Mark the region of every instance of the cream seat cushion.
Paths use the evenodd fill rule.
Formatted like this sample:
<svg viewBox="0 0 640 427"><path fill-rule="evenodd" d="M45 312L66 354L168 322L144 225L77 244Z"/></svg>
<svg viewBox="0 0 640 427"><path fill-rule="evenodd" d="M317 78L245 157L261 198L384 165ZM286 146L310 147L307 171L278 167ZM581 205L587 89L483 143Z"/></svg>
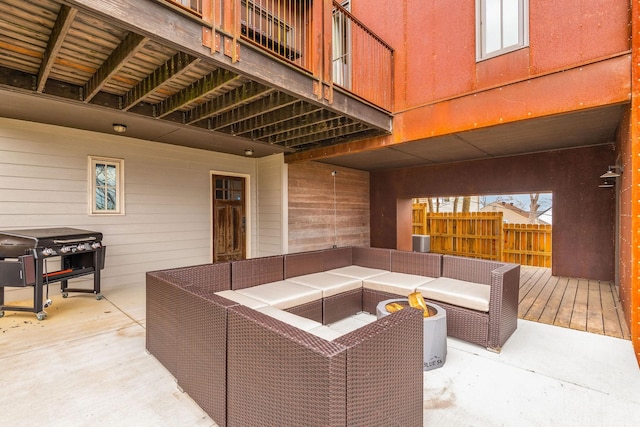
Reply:
<svg viewBox="0 0 640 427"><path fill-rule="evenodd" d="M441 277L436 279L418 287L417 290L427 299L443 302L462 307L485 312L489 312L490 295L491 287L488 285L469 282L445 277Z"/></svg>
<svg viewBox="0 0 640 427"><path fill-rule="evenodd" d="M316 327L306 331L321 338L322 338L328 341L331 341L345 334L342 332L325 325L321 325L321 326Z"/></svg>
<svg viewBox="0 0 640 427"><path fill-rule="evenodd" d="M400 295L406 296L415 291L416 288L435 279L433 278L424 276L395 272L387 272L387 273L368 278L363 280L363 287L368 289Z"/></svg>
<svg viewBox="0 0 640 427"><path fill-rule="evenodd" d="M322 297L329 297L341 293L361 288L362 286L362 280L355 278L324 272L321 272L288 278L287 280L317 289L322 290Z"/></svg>
<svg viewBox="0 0 640 427"><path fill-rule="evenodd" d="M225 290L214 293L223 297L235 302L253 309L269 306L265 302L261 301L255 299L242 294L236 291L230 290Z"/></svg>
<svg viewBox="0 0 640 427"><path fill-rule="evenodd" d="M266 306L255 310L286 323L299 329L306 331L322 326L322 324L313 320L305 318L301 316L291 313L270 306Z"/></svg>
<svg viewBox="0 0 640 427"><path fill-rule="evenodd" d="M387 273L389 272L386 270L364 267L356 265L351 265L325 271L328 273L336 274L353 278L362 279L362 280Z"/></svg>
<svg viewBox="0 0 640 427"><path fill-rule="evenodd" d="M236 292L265 303L276 308L285 309L311 302L322 298L322 290L316 289L286 280L273 282L252 287L238 290Z"/></svg>

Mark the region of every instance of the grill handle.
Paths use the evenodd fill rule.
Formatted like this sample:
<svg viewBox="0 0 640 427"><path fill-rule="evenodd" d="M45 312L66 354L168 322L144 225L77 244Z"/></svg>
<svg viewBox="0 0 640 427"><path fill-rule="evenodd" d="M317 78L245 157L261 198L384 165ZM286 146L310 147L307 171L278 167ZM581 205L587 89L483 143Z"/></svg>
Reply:
<svg viewBox="0 0 640 427"><path fill-rule="evenodd" d="M82 242L89 240L93 241L97 239L93 236L87 236L89 237L85 237L76 239L71 239L59 240L55 239L52 241L56 244L66 244Z"/></svg>

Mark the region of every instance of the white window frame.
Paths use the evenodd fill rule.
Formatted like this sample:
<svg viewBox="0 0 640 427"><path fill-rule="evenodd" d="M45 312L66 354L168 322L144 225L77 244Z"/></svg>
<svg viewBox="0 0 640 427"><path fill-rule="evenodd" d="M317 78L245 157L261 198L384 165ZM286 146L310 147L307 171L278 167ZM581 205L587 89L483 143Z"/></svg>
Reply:
<svg viewBox="0 0 640 427"><path fill-rule="evenodd" d="M504 9L504 2L510 1L514 1L518 3L518 39L517 43L505 46L504 37L504 29L503 27L504 21L500 19L501 26L500 31L501 47L497 49L487 52L487 31L486 4L488 0L476 0L476 60L481 61L521 49L529 46L529 0L500 0L500 8L501 14Z"/></svg>
<svg viewBox="0 0 640 427"><path fill-rule="evenodd" d="M124 159L113 158L98 156L89 156L88 161L89 197L89 215L125 215L124 172ZM96 165L102 165L115 166L116 172L116 184L114 187L116 192L115 209L98 209L96 206L96 192L97 188L96 181Z"/></svg>

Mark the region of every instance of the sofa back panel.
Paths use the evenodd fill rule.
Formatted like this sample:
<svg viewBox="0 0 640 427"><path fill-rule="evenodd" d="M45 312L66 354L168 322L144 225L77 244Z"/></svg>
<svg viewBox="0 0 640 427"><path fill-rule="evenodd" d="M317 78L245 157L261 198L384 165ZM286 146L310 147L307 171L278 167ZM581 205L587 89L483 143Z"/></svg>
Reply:
<svg viewBox="0 0 640 427"><path fill-rule="evenodd" d="M276 256L256 258L236 261L231 262L231 290L237 290L255 286L267 283L276 282L284 279L284 256Z"/></svg>
<svg viewBox="0 0 640 427"><path fill-rule="evenodd" d="M178 354L177 347L178 326L176 320L180 314L177 302L180 298L181 287L171 282L171 277L161 272L146 273L146 318L147 322L146 335L146 348L175 378L177 374Z"/></svg>
<svg viewBox="0 0 640 427"><path fill-rule="evenodd" d="M353 257L353 264L365 267L386 270L391 270L391 250L389 249L364 247L353 247L352 251Z"/></svg>
<svg viewBox="0 0 640 427"><path fill-rule="evenodd" d="M213 263L165 270L161 271L170 276L181 280L187 283L191 286L195 286L212 290L215 292L230 289L231 275L230 267L228 263Z"/></svg>
<svg viewBox="0 0 640 427"><path fill-rule="evenodd" d="M504 263L464 257L444 255L442 260L443 264L442 271L443 276L471 282L491 285L491 272L496 269L504 265Z"/></svg>
<svg viewBox="0 0 640 427"><path fill-rule="evenodd" d="M323 258L324 264L323 271L332 270L332 269L344 267L352 265L352 247L344 247L340 248L334 248L328 249L324 251Z"/></svg>
<svg viewBox="0 0 640 427"><path fill-rule="evenodd" d="M177 341L178 358L176 379L179 386L221 427L226 426L226 367L227 317L226 308L235 303L196 287L182 292L177 303L179 307L179 316L173 319L179 330Z"/></svg>
<svg viewBox="0 0 640 427"><path fill-rule="evenodd" d="M324 271L324 250L317 251L303 252L300 253L288 254L284 256L284 279Z"/></svg>
<svg viewBox="0 0 640 427"><path fill-rule="evenodd" d="M345 405L346 397L346 351L345 347L310 334L264 314L239 306L228 310L227 377L227 425L250 426L347 426Z"/></svg>
<svg viewBox="0 0 640 427"><path fill-rule="evenodd" d="M391 271L409 274L419 275L436 278L441 277L442 255L430 253L423 253L391 250Z"/></svg>
<svg viewBox="0 0 640 427"><path fill-rule="evenodd" d="M423 317L420 311L412 309L405 309L335 339L334 341L347 346L347 425L385 426L389 425L406 426L423 426Z"/></svg>

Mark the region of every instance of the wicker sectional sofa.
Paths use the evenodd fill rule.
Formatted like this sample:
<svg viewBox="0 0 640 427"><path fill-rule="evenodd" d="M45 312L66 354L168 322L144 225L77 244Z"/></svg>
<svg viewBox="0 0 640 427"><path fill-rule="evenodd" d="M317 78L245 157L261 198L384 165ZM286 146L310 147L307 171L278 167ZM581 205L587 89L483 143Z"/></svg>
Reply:
<svg viewBox="0 0 640 427"><path fill-rule="evenodd" d="M464 258L372 248L348 247L165 270L147 273L147 348L175 377L178 384L221 426L269 425L280 426L316 425L321 426L393 425L414 426L422 425L423 414L422 337L422 316L418 310L402 310L346 334L330 329L333 322L362 311L373 313L379 301L405 295L421 286L440 282L445 296L438 294L438 288L421 290L425 295L431 292L451 303L436 302L447 310L448 334L498 351L516 328L519 275L519 266ZM486 286L488 311L459 307L460 290L447 295L448 284L474 283Z"/></svg>

